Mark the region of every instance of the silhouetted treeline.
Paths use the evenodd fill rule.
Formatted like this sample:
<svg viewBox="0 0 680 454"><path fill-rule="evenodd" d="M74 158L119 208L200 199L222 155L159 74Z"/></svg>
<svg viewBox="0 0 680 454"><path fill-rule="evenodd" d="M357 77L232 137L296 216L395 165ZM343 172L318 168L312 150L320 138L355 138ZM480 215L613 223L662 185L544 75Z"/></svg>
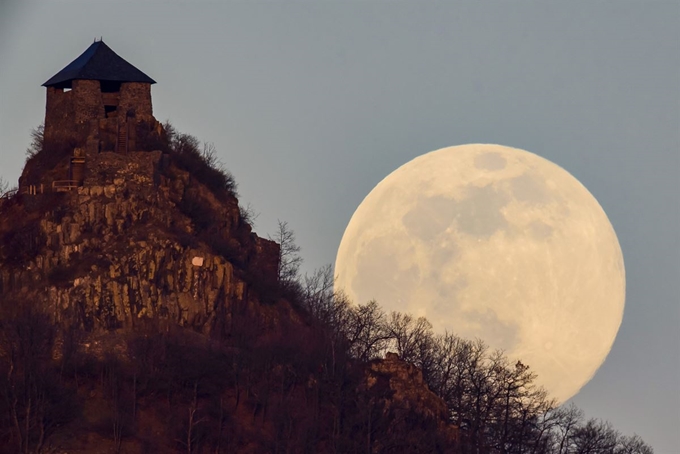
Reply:
<svg viewBox="0 0 680 454"><path fill-rule="evenodd" d="M281 317L276 330L267 330L261 318L246 305L236 305L227 335L211 338L152 319L135 332L93 334L56 326L28 304L2 304L0 339L0 451L10 453L54 452L53 447L68 447L73 452L88 452L87 443L96 443L115 452L175 452L198 453L258 452L287 453L400 453L444 453L647 454L653 451L638 436L622 436L607 423L585 417L576 407L559 408L534 382L535 376L522 362L511 364L501 353L489 351L481 341L464 340L452 334L435 335L425 319L398 313L387 314L374 302L355 306L333 293L330 267L298 281L294 289L286 290L307 320L298 323ZM364 385L365 364L391 351L420 368L430 389L445 401L456 438L444 438L435 421L423 417L414 409L403 410L387 404L391 395L373 395Z"/></svg>
<svg viewBox="0 0 680 454"><path fill-rule="evenodd" d="M434 334L430 323L424 318L417 318L397 312L385 313L375 301L353 306L332 291L333 277L329 266L310 276L306 276L298 286L299 299L307 311L326 327L325 333L344 345L348 356L361 361L366 361L383 356L388 351L396 352L402 359L419 367L430 389L446 402L449 413L449 421L459 429L459 440L452 452L469 453L530 453L563 454L610 453L614 454L653 453L652 449L637 435L625 436L613 429L609 423L596 419L585 419L583 413L574 406L560 407L534 382L536 377L529 367L519 361L513 364L499 351L492 351L480 340L467 340L450 333Z"/></svg>

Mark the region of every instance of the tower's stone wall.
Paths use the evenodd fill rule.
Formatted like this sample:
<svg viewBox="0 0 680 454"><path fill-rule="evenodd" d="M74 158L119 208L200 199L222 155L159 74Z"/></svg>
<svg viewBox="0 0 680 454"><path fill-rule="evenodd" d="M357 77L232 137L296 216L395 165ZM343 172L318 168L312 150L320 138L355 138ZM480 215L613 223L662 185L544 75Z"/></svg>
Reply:
<svg viewBox="0 0 680 454"><path fill-rule="evenodd" d="M125 116L134 111L135 118L147 120L151 119L152 115L151 84L147 83L130 82L121 84L120 97L118 109L119 115Z"/></svg>
<svg viewBox="0 0 680 454"><path fill-rule="evenodd" d="M73 87L75 119L76 123L84 123L94 119L104 118L105 115L100 86L100 82L96 80L74 80L72 83Z"/></svg>
<svg viewBox="0 0 680 454"><path fill-rule="evenodd" d="M44 128L44 139L42 150L29 160L20 180L20 184L32 186L76 181L81 185L88 173L87 168L94 162L97 155L103 152L114 152L125 153L159 149L161 132L153 115L151 92L151 84L156 83L116 55L102 43L95 43L92 48L101 57L96 61L89 59L76 75L59 73L46 82L47 94ZM142 149L138 149L137 135L141 127L142 133Z"/></svg>
<svg viewBox="0 0 680 454"><path fill-rule="evenodd" d="M73 90L65 92L61 88L47 87L46 109L46 113L44 125L44 134L47 142L62 139L73 134L75 122L75 115L73 99L74 95Z"/></svg>
<svg viewBox="0 0 680 454"><path fill-rule="evenodd" d="M66 92L59 88L47 87L47 97L45 121L45 136L48 141L66 139L80 143L85 137L75 133L84 129L83 125L89 124L94 120L102 120L106 118L103 98L99 80L74 80L72 83L73 89ZM151 85L147 83L134 83L122 83L118 97L118 104L115 116L128 121L132 118L136 121L154 121L151 96Z"/></svg>

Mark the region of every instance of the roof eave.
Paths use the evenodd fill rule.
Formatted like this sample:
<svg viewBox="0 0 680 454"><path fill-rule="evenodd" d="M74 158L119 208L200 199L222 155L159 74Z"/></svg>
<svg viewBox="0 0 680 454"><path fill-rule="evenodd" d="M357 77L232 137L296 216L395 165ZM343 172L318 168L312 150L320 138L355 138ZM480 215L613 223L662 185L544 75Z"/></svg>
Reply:
<svg viewBox="0 0 680 454"><path fill-rule="evenodd" d="M114 79L90 79L82 77L75 77L71 78L61 78L56 80L50 79L40 86L47 87L54 86L66 82L76 80L92 80L105 81L127 83L147 83L151 85L158 83L154 79L149 78L145 81L116 80Z"/></svg>

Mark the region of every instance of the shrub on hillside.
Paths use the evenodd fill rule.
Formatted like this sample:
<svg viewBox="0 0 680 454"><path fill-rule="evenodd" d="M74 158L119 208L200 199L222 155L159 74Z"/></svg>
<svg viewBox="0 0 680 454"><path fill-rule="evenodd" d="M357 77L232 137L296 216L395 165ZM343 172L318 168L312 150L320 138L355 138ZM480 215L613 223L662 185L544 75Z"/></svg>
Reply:
<svg viewBox="0 0 680 454"><path fill-rule="evenodd" d="M217 196L230 195L237 196L237 185L232 175L224 166L217 156L216 149L212 143L201 143L196 137L189 134L180 133L167 121L164 128L169 153L174 161L179 167L188 172L197 180L209 188Z"/></svg>

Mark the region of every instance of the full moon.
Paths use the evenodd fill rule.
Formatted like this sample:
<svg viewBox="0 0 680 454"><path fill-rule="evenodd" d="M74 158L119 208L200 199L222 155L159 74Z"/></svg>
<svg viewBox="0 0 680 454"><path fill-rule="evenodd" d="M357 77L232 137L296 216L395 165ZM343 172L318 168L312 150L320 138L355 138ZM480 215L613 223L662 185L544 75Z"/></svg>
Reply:
<svg viewBox="0 0 680 454"><path fill-rule="evenodd" d="M369 193L354 213L342 237L335 264L336 290L342 290L355 304L376 300L384 309L426 317L438 333L446 330L465 338L484 340L490 348L503 350L510 359L523 361L537 374L537 382L561 403L573 396L590 380L609 353L622 319L625 299L625 274L621 249L611 224L598 202L578 180L556 164L527 151L498 145L472 144L435 150L408 162L387 176Z"/></svg>

